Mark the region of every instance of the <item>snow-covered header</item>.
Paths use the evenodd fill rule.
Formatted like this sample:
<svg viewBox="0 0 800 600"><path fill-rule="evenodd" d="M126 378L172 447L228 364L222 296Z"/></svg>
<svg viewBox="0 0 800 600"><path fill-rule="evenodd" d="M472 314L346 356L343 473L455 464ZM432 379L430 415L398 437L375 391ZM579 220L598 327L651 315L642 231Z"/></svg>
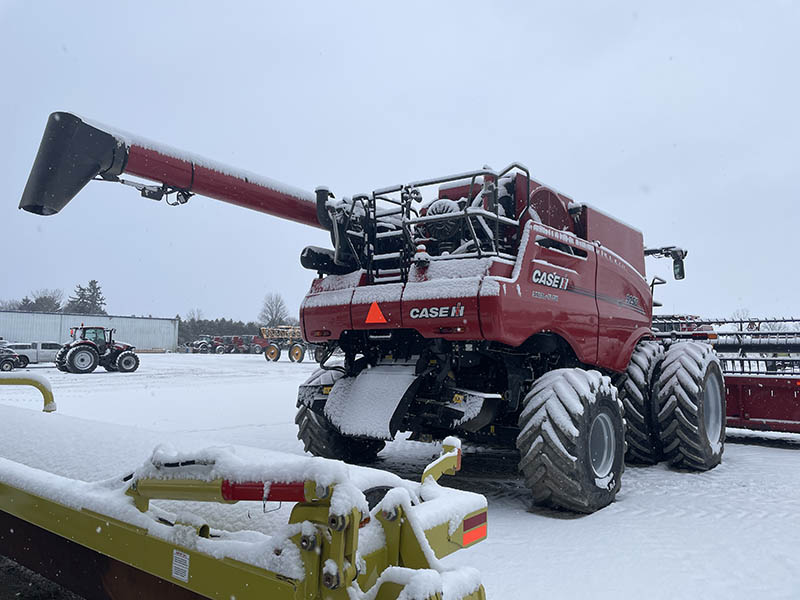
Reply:
<svg viewBox="0 0 800 600"><path fill-rule="evenodd" d="M315 204L315 195L311 192L278 181L252 172L236 168L174 147L156 142L148 139L92 120L76 114L76 116L86 124L114 136L117 140L128 147L135 146L177 159L193 163L197 166L203 167L221 174L233 177L290 196Z"/></svg>

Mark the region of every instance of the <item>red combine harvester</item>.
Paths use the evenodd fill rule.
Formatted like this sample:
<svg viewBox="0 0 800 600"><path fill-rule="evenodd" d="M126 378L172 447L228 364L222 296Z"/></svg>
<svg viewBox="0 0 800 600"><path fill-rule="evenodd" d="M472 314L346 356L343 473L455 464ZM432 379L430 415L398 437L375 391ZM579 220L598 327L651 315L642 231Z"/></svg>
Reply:
<svg viewBox="0 0 800 600"><path fill-rule="evenodd" d="M756 430L800 433L800 318L782 318L712 319L681 315L654 316L654 329L659 331L659 336L670 339L692 339L709 341L720 355L725 379L727 402L726 426Z"/></svg>
<svg viewBox="0 0 800 600"><path fill-rule="evenodd" d="M327 230L334 249L307 247L301 254L301 265L318 273L302 305L300 319L305 341L325 346L320 369L299 390L296 422L305 448L313 454L353 461L370 461L400 431L411 431L413 439L441 439L453 432L471 441L519 449L521 470L536 503L589 513L611 503L619 489L625 458L638 464L665 460L680 468L707 470L720 463L724 441L725 394L720 364L711 346L697 341L659 342L651 328L652 288L645 279L645 254L673 258L675 278L682 279L685 251L673 247L644 250L642 233L586 204L579 204L532 179L526 168L516 163L499 172L488 169L386 187L367 194L336 198L325 187L310 193L181 152L62 112L51 115L19 207L42 216L56 214L91 180L115 181L137 188L144 197L183 205L195 193ZM152 185L120 178L125 173L159 183ZM343 352L344 361L327 364L335 351Z"/></svg>

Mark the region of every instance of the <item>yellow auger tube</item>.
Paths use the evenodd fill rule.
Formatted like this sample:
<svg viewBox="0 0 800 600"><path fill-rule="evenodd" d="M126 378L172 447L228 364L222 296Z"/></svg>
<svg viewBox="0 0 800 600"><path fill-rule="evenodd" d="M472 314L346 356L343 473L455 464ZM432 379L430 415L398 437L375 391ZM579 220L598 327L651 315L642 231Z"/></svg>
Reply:
<svg viewBox="0 0 800 600"><path fill-rule="evenodd" d="M0 385L25 385L34 387L42 393L44 401L43 412L55 412L57 407L49 380L42 376L36 375L22 375L11 373L2 373L0 376Z"/></svg>

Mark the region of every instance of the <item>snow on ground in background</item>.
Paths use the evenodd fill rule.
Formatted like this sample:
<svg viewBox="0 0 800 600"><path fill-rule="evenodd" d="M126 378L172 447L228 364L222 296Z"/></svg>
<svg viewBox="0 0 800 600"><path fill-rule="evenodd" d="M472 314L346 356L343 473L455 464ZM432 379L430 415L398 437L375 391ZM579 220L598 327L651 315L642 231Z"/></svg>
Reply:
<svg viewBox="0 0 800 600"><path fill-rule="evenodd" d="M444 559L444 565L478 567L490 598L646 597L650 598L701 597L712 598L795 597L800 587L800 572L797 568L797 535L800 530L800 435L765 435L767 445L758 444L758 433L735 431L735 437L749 443L727 445L722 466L703 474L675 472L663 466L626 469L617 502L596 514L582 517L543 510L529 510L528 494L515 475L515 459L512 454L465 446L464 471L454 478L443 477L443 483L485 494L489 500L489 539ZM138 467L158 443L170 442L184 449L231 444L264 449L303 454L294 423L296 389L316 367L313 363L268 363L260 355L172 355L143 355L140 370L132 374L107 373L101 369L90 375L69 375L48 367L30 367L28 371L46 375L52 383L59 412L42 414L41 394L33 388L0 387L0 456L63 475L90 480L113 476ZM418 478L426 463L439 454L438 446L403 440L388 445L378 465L407 478ZM245 503L229 508L253 530L256 516ZM286 514L262 515L259 505L257 519L285 524ZM98 447L95 433L98 421L111 444ZM199 505L192 512L216 511L217 506Z"/></svg>

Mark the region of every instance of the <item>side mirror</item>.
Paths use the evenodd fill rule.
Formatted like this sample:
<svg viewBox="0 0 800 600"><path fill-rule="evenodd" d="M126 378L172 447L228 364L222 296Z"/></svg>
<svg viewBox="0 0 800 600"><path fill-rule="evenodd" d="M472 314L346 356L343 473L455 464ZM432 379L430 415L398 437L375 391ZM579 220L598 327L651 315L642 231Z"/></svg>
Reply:
<svg viewBox="0 0 800 600"><path fill-rule="evenodd" d="M685 270L683 258L677 256L673 256L673 272L675 280L681 280L685 278Z"/></svg>

